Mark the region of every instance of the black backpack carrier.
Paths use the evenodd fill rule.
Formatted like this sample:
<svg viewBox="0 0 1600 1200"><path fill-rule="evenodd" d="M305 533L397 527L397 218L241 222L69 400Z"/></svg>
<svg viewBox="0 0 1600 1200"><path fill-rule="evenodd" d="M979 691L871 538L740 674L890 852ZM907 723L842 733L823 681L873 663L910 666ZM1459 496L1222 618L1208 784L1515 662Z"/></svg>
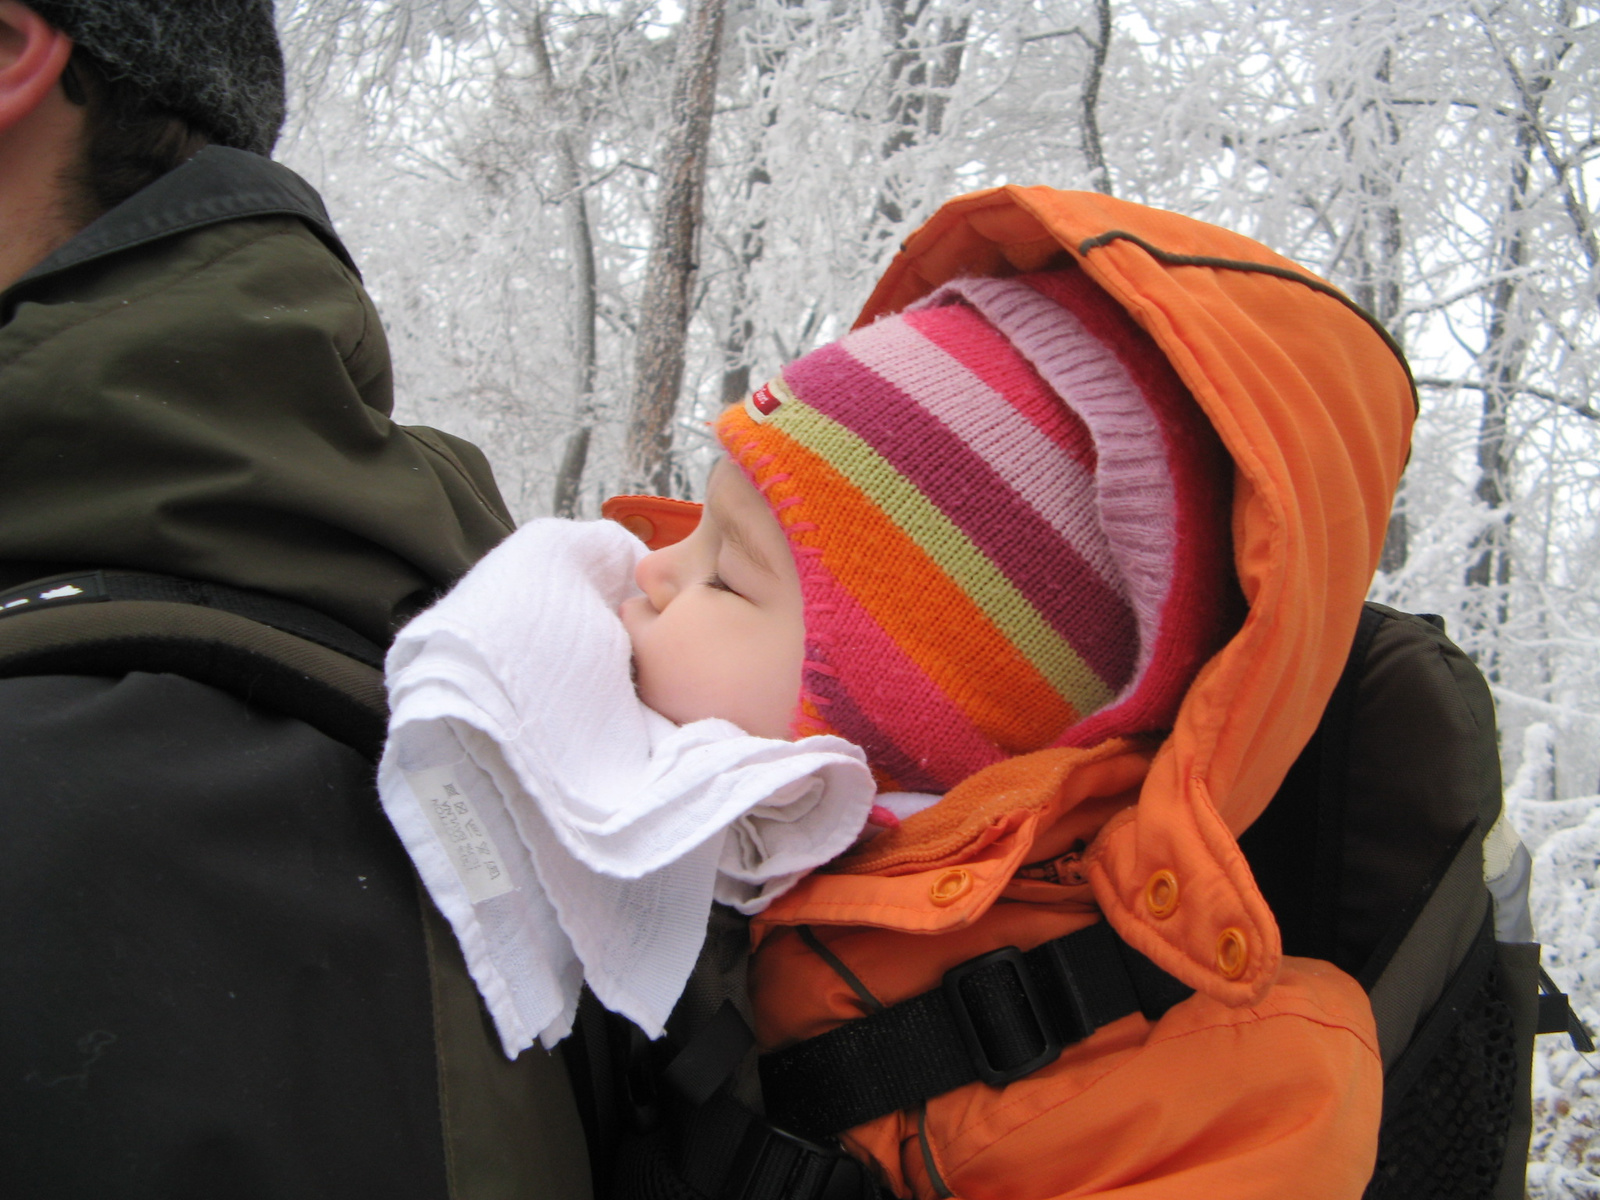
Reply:
<svg viewBox="0 0 1600 1200"><path fill-rule="evenodd" d="M1492 700L1480 672L1444 634L1442 621L1367 604L1343 675L1318 727L1269 807L1239 841L1281 928L1285 953L1327 959L1356 977L1371 995L1385 1067L1384 1111L1370 1200L1510 1200L1523 1195L1533 1035L1565 1031L1586 1052L1593 1044L1539 965L1537 944L1496 940L1496 903L1483 879L1483 839L1501 818L1501 782ZM585 1134L595 1194L605 1200L864 1200L877 1194L868 1172L840 1150L831 1133L980 1078L998 1087L1045 1064L1067 1043L1136 1008L1155 1018L1189 992L1100 924L1027 953L1000 950L952 969L943 987L765 1058L756 1085L743 983L743 925L720 912L665 1039L655 1044L584 992L575 1034L562 1045ZM116 675L136 670L180 674L293 716L375 759L388 720L379 648L315 611L254 592L132 572L96 571L43 580L0 596L0 628L0 678L44 674ZM563 1082L538 1052L504 1062L448 926L424 896L419 904L433 980L441 1117L451 1167L450 1196L464 1200L519 1194L512 1180L545 1177L550 1164L519 1163L520 1129L540 1120ZM860 1066L875 1055L893 1068L890 1084ZM763 1091L766 1110L805 1128L800 1134L758 1117ZM864 992L845 963L833 962L847 982Z"/></svg>
<svg viewBox="0 0 1600 1200"><path fill-rule="evenodd" d="M1377 1167L1365 1195L1372 1200L1521 1200L1530 1137L1532 1044L1535 1033L1568 1033L1580 1048L1593 1048L1567 1002L1540 968L1537 943L1497 939L1496 930L1526 937L1526 894L1494 897L1484 879L1484 840L1502 819L1502 783L1492 696L1477 666L1445 635L1443 620L1366 604L1345 670L1317 729L1264 814L1239 840L1262 891L1278 919L1285 953L1328 960L1360 980L1372 1002L1386 1074Z"/></svg>

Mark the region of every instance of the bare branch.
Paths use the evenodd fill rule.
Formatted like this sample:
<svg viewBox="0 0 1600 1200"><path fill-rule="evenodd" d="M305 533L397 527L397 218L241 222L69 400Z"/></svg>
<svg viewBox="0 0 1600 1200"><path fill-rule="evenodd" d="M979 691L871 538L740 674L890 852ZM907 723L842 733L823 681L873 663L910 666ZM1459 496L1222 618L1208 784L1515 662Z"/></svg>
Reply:
<svg viewBox="0 0 1600 1200"><path fill-rule="evenodd" d="M1556 405L1592 421L1600 422L1600 412L1587 402L1524 384L1518 384L1508 389L1498 385L1490 385L1478 381L1437 377L1419 377L1414 380L1418 387L1426 387L1444 390L1464 390L1482 392L1493 390L1508 391L1513 395L1529 395Z"/></svg>
<svg viewBox="0 0 1600 1200"><path fill-rule="evenodd" d="M1076 26L1068 29L1055 30L1026 36L1020 39L1020 43L1024 45L1064 37L1077 37L1088 47L1092 48L1095 43L1080 27Z"/></svg>
<svg viewBox="0 0 1600 1200"><path fill-rule="evenodd" d="M1543 96L1550 86L1554 72L1574 46L1572 38L1566 38L1531 85L1497 37L1481 10L1474 9L1474 13L1513 84L1522 103L1519 120L1535 140L1560 189L1563 205L1591 270L1600 265L1600 242L1596 238L1591 216L1574 191L1568 165L1556 151L1541 115Z"/></svg>

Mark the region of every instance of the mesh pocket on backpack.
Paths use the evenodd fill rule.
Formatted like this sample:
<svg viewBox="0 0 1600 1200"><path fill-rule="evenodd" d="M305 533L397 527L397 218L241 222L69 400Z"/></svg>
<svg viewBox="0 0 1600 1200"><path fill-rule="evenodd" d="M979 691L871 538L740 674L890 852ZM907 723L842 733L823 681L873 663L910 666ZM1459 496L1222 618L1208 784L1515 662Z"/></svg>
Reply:
<svg viewBox="0 0 1600 1200"><path fill-rule="evenodd" d="M1491 1200L1502 1168L1511 1121L1517 1066L1512 1010L1497 993L1497 968L1492 968L1407 1093L1391 1106L1387 1097L1375 1173L1364 1195L1365 1200Z"/></svg>

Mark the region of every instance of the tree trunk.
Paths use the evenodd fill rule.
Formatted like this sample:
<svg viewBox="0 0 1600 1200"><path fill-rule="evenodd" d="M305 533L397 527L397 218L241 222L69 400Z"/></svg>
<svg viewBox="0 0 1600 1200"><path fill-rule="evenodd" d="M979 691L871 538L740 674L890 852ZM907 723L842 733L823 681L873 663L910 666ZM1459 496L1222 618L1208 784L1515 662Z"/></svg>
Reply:
<svg viewBox="0 0 1600 1200"><path fill-rule="evenodd" d="M940 51L933 64L927 110L926 130L929 139L939 137L943 130L943 118L949 102L949 93L959 78L970 25L970 17L963 15L957 18L941 18L939 40Z"/></svg>
<svg viewBox="0 0 1600 1200"><path fill-rule="evenodd" d="M778 118L779 103L771 93L773 80L787 53L787 47L780 44L757 51L755 95L762 108L759 124L751 139L752 161L743 181L740 197L746 218L733 251L733 269L729 276L729 315L723 339L723 366L719 399L723 408L744 399L751 390L751 344L756 332L750 284L751 271L765 252L766 217L749 211L760 189L772 185L767 156L767 138ZM797 0L783 0L785 9L793 7Z"/></svg>
<svg viewBox="0 0 1600 1200"><path fill-rule="evenodd" d="M1397 326L1403 295L1403 225L1398 196L1402 189L1402 162L1394 152L1402 137L1392 106L1393 49L1385 45L1372 72L1381 100L1364 108L1359 120L1353 117L1342 131L1347 158L1376 158L1376 169L1362 168L1357 176L1362 203L1356 219L1359 224L1351 240L1357 259L1354 299L1383 325L1404 349L1404 331ZM1378 568L1388 574L1403 568L1409 556L1409 527L1404 507L1406 486L1402 480L1386 530ZM1366 144L1376 145L1377 154L1365 155Z"/></svg>
<svg viewBox="0 0 1600 1200"><path fill-rule="evenodd" d="M970 22L967 16L941 18L932 48L924 46L917 28L925 16L929 0L921 0L909 9L907 0L889 0L885 5L885 40L893 47L889 59L886 123L890 129L880 148L880 160L887 164L904 150L941 135L950 90L959 79ZM879 237L893 236L907 218L905 199L887 171L875 205Z"/></svg>
<svg viewBox="0 0 1600 1200"><path fill-rule="evenodd" d="M680 25L668 122L657 171L658 184L651 245L639 315L633 394L626 437L625 466L629 487L664 494L671 490L672 426L682 385L689 314L689 285L695 269L695 243L700 221L717 69L726 0L693 0Z"/></svg>
<svg viewBox="0 0 1600 1200"><path fill-rule="evenodd" d="M742 401L751 391L750 348L756 326L751 314L753 303L748 282L750 272L765 250L765 220L755 220L741 229L734 261L735 267L730 280L730 315L723 342L723 366L719 401L723 407ZM771 184L770 176L764 167L758 166L750 171L745 182L745 199L749 199L755 188Z"/></svg>
<svg viewBox="0 0 1600 1200"><path fill-rule="evenodd" d="M557 173L562 193L561 210L573 275L572 282L574 303L573 366L574 418L555 480L552 510L557 517L575 517L594 424L594 385L596 369L596 274L594 249L582 174L574 146L565 123L560 125L554 139ZM534 14L529 36L540 81L540 89L548 111L559 114L562 108L548 49L542 10Z"/></svg>
<svg viewBox="0 0 1600 1200"><path fill-rule="evenodd" d="M1529 258L1528 217L1535 150L1544 149L1558 188L1567 181L1552 156L1542 110L1543 101L1574 41L1562 37L1527 76L1522 73L1500 45L1487 21L1479 14L1485 35L1498 52L1516 91L1519 107L1507 193L1505 230L1496 264L1499 276L1493 292L1485 348L1479 359L1484 383L1477 447L1478 479L1473 492L1495 516L1471 543L1475 556L1464 575L1468 586L1497 589L1493 615L1497 627L1508 619L1508 591L1512 576L1511 537L1513 515L1509 503L1508 411L1520 385L1529 340L1519 310L1521 280ZM1491 643L1487 661L1479 664L1491 681L1499 680L1499 665ZM1562 21L1569 28L1575 12L1572 5L1563 5ZM1586 250L1583 221L1574 228Z"/></svg>
<svg viewBox="0 0 1600 1200"><path fill-rule="evenodd" d="M1081 139L1083 153L1093 187L1102 194L1111 195L1112 191L1100 136L1098 108L1103 76L1112 33L1112 18L1110 0L1096 0L1095 9L1097 32L1095 39L1088 41L1090 61L1082 92Z"/></svg>
<svg viewBox="0 0 1600 1200"><path fill-rule="evenodd" d="M880 159L886 162L916 143L921 104L917 93L925 83L925 68L921 62L913 32L913 17L908 13L906 0L887 0L884 9L886 41L895 48L889 56L888 77L889 96L886 111L886 121L889 131L880 148ZM890 230L903 223L905 215L899 192L892 179L884 178L875 209Z"/></svg>
<svg viewBox="0 0 1600 1200"><path fill-rule="evenodd" d="M1508 508L1507 420L1509 405L1516 391L1526 346L1517 309L1520 276L1527 253L1524 217L1534 139L1525 124L1518 131L1506 207L1506 230L1496 264L1500 277L1493 292L1485 347L1480 359L1485 384L1476 447L1478 477L1473 493L1490 511L1491 519L1473 540L1470 551L1474 556L1463 577L1467 586L1500 591L1494 605L1494 625L1503 625L1508 615L1505 591L1511 580L1510 536L1512 515ZM1490 646L1479 665L1491 682L1499 682L1498 656Z"/></svg>
<svg viewBox="0 0 1600 1200"><path fill-rule="evenodd" d="M1595 231L1593 215L1583 199L1581 179L1574 183L1573 162L1559 153L1541 116L1544 95L1562 68L1562 64L1579 43L1574 23L1580 18L1575 4L1567 2L1560 5L1556 14L1563 32L1537 75L1530 79L1524 76L1485 20L1480 16L1484 31L1499 56L1517 93L1524 130L1539 146L1591 274L1590 292L1600 304L1600 289L1595 286L1594 273L1600 266L1600 240Z"/></svg>
<svg viewBox="0 0 1600 1200"><path fill-rule="evenodd" d="M723 367L719 400L723 407L742 401L751 391L750 345L755 333L755 323L751 315L752 301L748 284L749 273L765 251L764 220L754 220L740 231L734 262L735 267L730 280L730 315L723 342ZM771 184L770 174L759 164L748 173L744 185L744 196L747 201L757 187Z"/></svg>

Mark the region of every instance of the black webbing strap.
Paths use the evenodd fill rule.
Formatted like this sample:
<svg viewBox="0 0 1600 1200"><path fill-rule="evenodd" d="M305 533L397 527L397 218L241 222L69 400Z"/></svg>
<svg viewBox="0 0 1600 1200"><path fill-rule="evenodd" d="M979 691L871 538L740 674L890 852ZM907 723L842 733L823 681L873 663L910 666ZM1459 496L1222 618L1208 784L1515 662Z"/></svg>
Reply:
<svg viewBox="0 0 1600 1200"><path fill-rule="evenodd" d="M1138 1011L1153 1021L1193 991L1123 942L1109 924L1102 922L1024 953L1011 946L967 961L946 973L941 987L761 1058L762 1092L770 1121L813 1138L827 1137L893 1111L915 1108L928 1099L979 1080L998 1087L1045 1067L1068 1045L1084 1039L1101 1026Z"/></svg>
<svg viewBox="0 0 1600 1200"><path fill-rule="evenodd" d="M691 1114L682 1132L679 1165L682 1178L696 1194L718 1200L876 1200L879 1194L869 1169L835 1145L818 1144L777 1128L753 1114L723 1092Z"/></svg>
<svg viewBox="0 0 1600 1200"><path fill-rule="evenodd" d="M659 1075L665 1086L646 1121L635 1105L631 1135L624 1135L613 1148L615 1163L602 1164L610 1182L595 1192L619 1200L881 1200L871 1172L834 1142L819 1144L774 1127L736 1099L726 1084L755 1040L733 1002L726 1002L695 1033ZM580 1010L580 1027L595 1017Z"/></svg>
<svg viewBox="0 0 1600 1200"><path fill-rule="evenodd" d="M664 1081L680 1095L694 1105L704 1105L734 1073L755 1042L754 1035L732 1000L727 999L662 1071Z"/></svg>
<svg viewBox="0 0 1600 1200"><path fill-rule="evenodd" d="M112 570L96 570L39 579L0 594L0 618L88 603L126 601L181 603L225 611L309 640L375 668L383 667L383 649L337 621L307 607L266 594L220 584L143 572Z"/></svg>

